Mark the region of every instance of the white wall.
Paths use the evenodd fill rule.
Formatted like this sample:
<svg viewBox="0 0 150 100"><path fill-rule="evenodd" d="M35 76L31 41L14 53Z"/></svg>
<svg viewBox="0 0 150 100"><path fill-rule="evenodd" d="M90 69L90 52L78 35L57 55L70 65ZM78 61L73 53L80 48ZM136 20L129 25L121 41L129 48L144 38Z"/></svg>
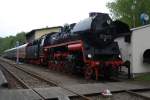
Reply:
<svg viewBox="0 0 150 100"><path fill-rule="evenodd" d="M124 41L124 37L117 38L115 41L117 41L118 43L120 51L123 61L127 61L127 60L129 61L132 62L133 59L132 59L132 50L131 47L133 47L131 46L132 44L128 43ZM124 68L123 66L122 70L127 72L127 68ZM132 67L131 67L131 71L132 71ZM131 63L131 64L133 64ZM132 65L131 65L132 66Z"/></svg>
<svg viewBox="0 0 150 100"><path fill-rule="evenodd" d="M119 37L121 38L117 38L115 41L119 42L118 43L121 54L122 58L124 61L129 60L130 60L131 52L131 46L130 48L131 44L130 43L126 43L124 40L124 37Z"/></svg>
<svg viewBox="0 0 150 100"><path fill-rule="evenodd" d="M133 29L132 38L132 48L133 62L132 60L133 73L139 73L150 72L150 65L148 64L143 64L143 54L146 49L150 49L150 26L146 26L148 27L136 28L138 29Z"/></svg>
<svg viewBox="0 0 150 100"><path fill-rule="evenodd" d="M133 31L131 37L131 43L127 43L124 41L124 37L122 37L115 40L118 42L122 57L123 61L129 60L131 63L131 73L139 73L150 72L150 64L144 64L143 61L143 54L146 49L150 49L150 25L146 25L148 26L139 27L131 30Z"/></svg>

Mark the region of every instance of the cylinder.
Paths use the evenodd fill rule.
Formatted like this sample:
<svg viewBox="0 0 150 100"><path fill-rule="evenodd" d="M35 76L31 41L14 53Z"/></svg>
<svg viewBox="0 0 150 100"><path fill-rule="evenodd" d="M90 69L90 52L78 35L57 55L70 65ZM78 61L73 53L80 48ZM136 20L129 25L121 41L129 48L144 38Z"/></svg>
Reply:
<svg viewBox="0 0 150 100"><path fill-rule="evenodd" d="M71 51L78 51L82 50L82 44L80 43L76 43L78 44L72 44L68 45L68 50Z"/></svg>

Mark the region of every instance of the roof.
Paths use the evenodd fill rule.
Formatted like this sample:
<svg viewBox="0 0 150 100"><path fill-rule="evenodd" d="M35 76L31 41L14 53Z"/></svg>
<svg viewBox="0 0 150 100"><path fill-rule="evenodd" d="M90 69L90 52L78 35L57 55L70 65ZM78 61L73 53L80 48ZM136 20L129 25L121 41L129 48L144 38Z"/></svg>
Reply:
<svg viewBox="0 0 150 100"><path fill-rule="evenodd" d="M38 29L31 30L31 31L26 34L27 35L32 34L36 31L44 30L49 29L58 28L62 28L62 26L57 26L53 27L49 27Z"/></svg>
<svg viewBox="0 0 150 100"><path fill-rule="evenodd" d="M21 45L20 46L9 49L8 49L3 52L8 52L14 50L26 47L28 43Z"/></svg>
<svg viewBox="0 0 150 100"><path fill-rule="evenodd" d="M150 24L142 26L139 27L133 28L130 30L133 31L145 28L150 27Z"/></svg>

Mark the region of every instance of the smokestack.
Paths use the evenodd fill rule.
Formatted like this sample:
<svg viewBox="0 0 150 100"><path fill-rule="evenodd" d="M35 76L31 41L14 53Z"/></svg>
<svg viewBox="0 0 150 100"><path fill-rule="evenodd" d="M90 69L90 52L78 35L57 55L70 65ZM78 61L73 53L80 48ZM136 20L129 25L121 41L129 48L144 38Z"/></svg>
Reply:
<svg viewBox="0 0 150 100"><path fill-rule="evenodd" d="M97 15L104 16L105 14L105 16L109 14L105 13L101 13L97 12L90 12L89 15L89 17L93 17Z"/></svg>
<svg viewBox="0 0 150 100"><path fill-rule="evenodd" d="M89 15L89 17L93 17L97 15L99 13L97 12L90 12Z"/></svg>

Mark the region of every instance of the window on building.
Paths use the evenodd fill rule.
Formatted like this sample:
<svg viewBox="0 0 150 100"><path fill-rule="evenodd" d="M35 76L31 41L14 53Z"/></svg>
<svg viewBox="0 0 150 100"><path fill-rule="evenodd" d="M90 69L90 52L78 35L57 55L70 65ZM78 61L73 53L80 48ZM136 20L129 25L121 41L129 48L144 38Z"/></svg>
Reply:
<svg viewBox="0 0 150 100"><path fill-rule="evenodd" d="M124 40L125 38L125 42L130 43L131 43L131 35L126 35L128 36L125 36Z"/></svg>
<svg viewBox="0 0 150 100"><path fill-rule="evenodd" d="M150 65L150 49L148 49L144 51L143 56L143 62L145 63L149 63Z"/></svg>

